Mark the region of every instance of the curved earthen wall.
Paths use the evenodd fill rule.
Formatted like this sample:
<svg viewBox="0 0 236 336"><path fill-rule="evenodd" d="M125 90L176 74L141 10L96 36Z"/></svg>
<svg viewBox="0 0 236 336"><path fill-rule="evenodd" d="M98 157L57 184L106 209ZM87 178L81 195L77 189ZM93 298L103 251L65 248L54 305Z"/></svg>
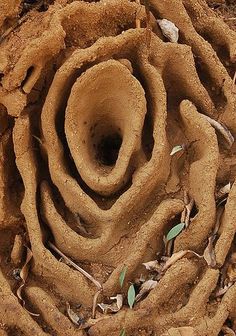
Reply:
<svg viewBox="0 0 236 336"><path fill-rule="evenodd" d="M228 267L234 268L236 217L236 187L234 183L236 162L234 138L236 131L236 95L235 90L236 32L212 11L204 0L149 1L142 4L126 0L110 0L95 2L71 1L38 1L36 5L23 6L22 1L2 0L0 18L2 35L0 47L0 254L0 335L191 335L217 335L226 328L235 329L236 276L228 274ZM141 282L150 279L157 282L153 289L130 309L127 303L127 290L133 282L137 294ZM173 226L181 222L192 201L190 220L186 228L167 246L163 239ZM97 303L109 303L109 298L122 293L124 301L123 307L116 313L103 314ZM157 259L167 261L174 253L178 260L158 273L146 270L143 263ZM166 18L179 29L178 42L170 42L157 22ZM204 260L209 238L213 237L214 266ZM228 197L219 200L219 189L230 182L231 188ZM70 260L92 275L92 280L73 267ZM72 308L74 314L82 319L76 325L70 313ZM125 268L125 280L121 289L119 278ZM196 252L200 257L190 252L178 259L178 251ZM178 144L183 147L175 155L169 155ZM29 264L24 265L26 260L26 245L28 249ZM19 292L23 277L26 282ZM223 294L217 293L228 287Z"/></svg>

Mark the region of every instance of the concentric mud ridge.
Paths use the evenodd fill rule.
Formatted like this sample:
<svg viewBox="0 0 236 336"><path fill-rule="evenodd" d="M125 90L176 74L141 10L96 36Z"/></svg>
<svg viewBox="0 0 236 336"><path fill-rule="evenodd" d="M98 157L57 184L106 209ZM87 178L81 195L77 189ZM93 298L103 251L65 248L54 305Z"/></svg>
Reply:
<svg viewBox="0 0 236 336"><path fill-rule="evenodd" d="M65 0L28 2L3 0L0 7L0 141L0 335L68 335L123 335L201 336L227 335L236 330L236 277L235 273L236 191L235 179L236 91L235 85L236 33L202 0L146 1L142 3L124 0L89 2ZM157 282L153 289L130 309L127 300L127 289L134 284L137 295L141 282L150 279ZM179 29L178 42L172 43L164 36L158 22L165 18ZM109 303L118 294L123 294L123 307L116 313L103 314L97 303ZM172 227L184 221L186 228L166 245L165 238ZM148 272L142 263L157 259L159 263L167 262L159 273ZM214 264L207 261L206 254L212 241L211 254ZM228 198L221 188L231 182ZM123 287L119 280L122 272L125 276ZM186 252L182 258L178 258L182 250ZM181 146L173 156L176 146Z"/></svg>

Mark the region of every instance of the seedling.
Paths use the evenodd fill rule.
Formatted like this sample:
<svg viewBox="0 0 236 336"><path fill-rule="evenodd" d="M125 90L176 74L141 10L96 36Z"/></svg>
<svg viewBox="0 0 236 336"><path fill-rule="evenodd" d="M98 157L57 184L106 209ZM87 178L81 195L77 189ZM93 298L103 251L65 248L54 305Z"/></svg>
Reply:
<svg viewBox="0 0 236 336"><path fill-rule="evenodd" d="M171 229L168 233L166 237L166 240L167 242L173 239L180 234L183 229L184 229L185 225L185 223L180 223L178 224Z"/></svg>
<svg viewBox="0 0 236 336"><path fill-rule="evenodd" d="M127 270L127 266L124 266L124 267L119 277L119 281L121 289L123 286L125 277Z"/></svg>

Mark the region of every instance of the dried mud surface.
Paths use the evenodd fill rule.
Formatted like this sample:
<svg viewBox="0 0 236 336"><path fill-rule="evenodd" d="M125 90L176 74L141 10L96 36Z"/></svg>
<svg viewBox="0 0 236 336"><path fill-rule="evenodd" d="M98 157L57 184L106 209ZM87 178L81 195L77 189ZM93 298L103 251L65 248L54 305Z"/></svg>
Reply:
<svg viewBox="0 0 236 336"><path fill-rule="evenodd" d="M176 0L170 1L150 0L142 4L125 0L104 0L97 2L86 2L69 0L41 1L0 0L0 290L0 335L62 335L112 335L171 336L236 335L236 272L235 268L236 196L235 174L236 170L235 144L230 143L229 132L236 137L236 91L234 78L236 56L235 1ZM209 266L204 259L189 252L159 275L146 270L143 263L160 258L166 260L179 251L191 250L202 256L213 233L214 239L215 264ZM180 222L188 202L186 198L194 200L190 223L167 247L163 239L172 227ZM158 282L153 289L130 309L127 302L127 290L132 282L137 293L143 280L152 279ZM92 320L92 311L96 297L98 303L111 303L109 297L123 294L124 304L119 312L104 314L98 306ZM163 35L156 20L166 18L179 28L179 43L171 43ZM219 200L219 189L231 182L229 196ZM63 254L92 276L93 282L69 263ZM184 144L184 149L174 155L170 155L172 147ZM226 137L213 127L209 120L217 121ZM124 286L120 287L119 278L126 267ZM22 288L22 276L26 282ZM76 326L75 317L80 319Z"/></svg>

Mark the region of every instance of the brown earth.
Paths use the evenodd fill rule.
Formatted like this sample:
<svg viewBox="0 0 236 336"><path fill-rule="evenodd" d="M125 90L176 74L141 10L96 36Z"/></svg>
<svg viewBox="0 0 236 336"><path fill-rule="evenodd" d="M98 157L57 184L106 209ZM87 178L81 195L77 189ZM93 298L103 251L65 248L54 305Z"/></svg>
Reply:
<svg viewBox="0 0 236 336"><path fill-rule="evenodd" d="M235 83L236 39L236 6L233 1L211 0L207 3L203 0L150 0L142 3L125 0L103 0L99 2L66 0L44 1L0 0L0 245L0 335L54 335L169 336L236 335L236 263L235 259L236 205L236 147L232 137L236 135L236 92ZM127 290L133 283L137 295L143 282L152 279L156 286L130 309L127 300ZM179 28L179 43L171 43L163 35L156 20L166 18ZM117 312L103 314L97 303L115 304L109 297L123 294L123 307ZM167 244L164 238L173 226L183 221L187 224L181 233ZM155 260L156 269L149 271L141 264ZM177 145L183 145L183 149L171 156L171 149ZM231 182L229 195L219 189ZM125 274L124 285L120 286L119 277ZM189 226L186 215L191 203ZM199 257L191 252L182 252L190 250L205 257Z"/></svg>

